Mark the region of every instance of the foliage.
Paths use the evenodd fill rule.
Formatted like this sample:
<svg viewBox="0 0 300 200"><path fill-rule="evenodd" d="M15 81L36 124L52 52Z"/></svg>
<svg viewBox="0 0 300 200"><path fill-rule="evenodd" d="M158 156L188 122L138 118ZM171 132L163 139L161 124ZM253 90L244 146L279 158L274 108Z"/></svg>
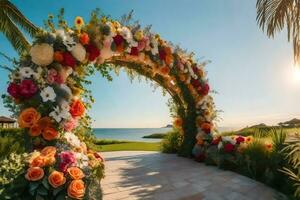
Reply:
<svg viewBox="0 0 300 200"><path fill-rule="evenodd" d="M143 142L124 142L120 143L103 145L95 145L92 150L104 152L109 151L160 151L161 145L159 142L155 143Z"/></svg>
<svg viewBox="0 0 300 200"><path fill-rule="evenodd" d="M23 34L21 30L23 30L31 36L33 36L38 32L38 28L27 19L17 8L17 7L8 0L0 0L0 32L2 32L10 42L16 50L20 53L28 49L30 45L28 41Z"/></svg>
<svg viewBox="0 0 300 200"><path fill-rule="evenodd" d="M0 159L2 159L8 155L9 155L12 153L17 153L17 154L25 152L25 151L24 130L20 129L0 129Z"/></svg>
<svg viewBox="0 0 300 200"><path fill-rule="evenodd" d="M155 133L153 134L148 135L142 137L144 138L149 138L158 139L165 138L166 137L166 133Z"/></svg>
<svg viewBox="0 0 300 200"><path fill-rule="evenodd" d="M296 62L300 61L300 0L258 0L256 5L257 9L257 21L262 30L266 32L269 37L274 37L276 33L282 31L286 26L287 30L288 41L292 40L294 51L294 58Z"/></svg>
<svg viewBox="0 0 300 200"><path fill-rule="evenodd" d="M162 142L162 152L165 153L178 153L179 150L182 143L183 137L180 131L174 129L174 130L167 133Z"/></svg>

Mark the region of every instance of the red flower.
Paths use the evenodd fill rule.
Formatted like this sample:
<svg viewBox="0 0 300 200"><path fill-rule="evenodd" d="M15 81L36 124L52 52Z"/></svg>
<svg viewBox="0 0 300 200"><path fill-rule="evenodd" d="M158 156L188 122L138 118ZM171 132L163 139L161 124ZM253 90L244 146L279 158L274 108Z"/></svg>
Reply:
<svg viewBox="0 0 300 200"><path fill-rule="evenodd" d="M205 83L201 90L201 94L204 96L208 94L210 89L209 85L206 83Z"/></svg>
<svg viewBox="0 0 300 200"><path fill-rule="evenodd" d="M36 93L38 90L38 88L33 81L29 79L26 79L22 81L19 87L20 91L20 94L22 97L29 98L36 94Z"/></svg>
<svg viewBox="0 0 300 200"><path fill-rule="evenodd" d="M7 91L11 96L15 98L19 98L20 96L19 91L20 93L20 88L18 84L14 83L10 83L7 89Z"/></svg>
<svg viewBox="0 0 300 200"><path fill-rule="evenodd" d="M137 47L132 47L131 50L130 55L137 56L139 55L139 51Z"/></svg>
<svg viewBox="0 0 300 200"><path fill-rule="evenodd" d="M192 68L193 72L196 74L197 74L199 69L195 66L197 65L194 65Z"/></svg>
<svg viewBox="0 0 300 200"><path fill-rule="evenodd" d="M160 49L159 52L159 56L160 60L163 60L163 62L166 58L167 54L165 50L166 49Z"/></svg>
<svg viewBox="0 0 300 200"><path fill-rule="evenodd" d="M211 143L211 145L218 145L221 139L221 137L220 137L213 139L213 141Z"/></svg>
<svg viewBox="0 0 300 200"><path fill-rule="evenodd" d="M116 45L117 46L121 45L125 40L124 39L121 35L115 35L117 36L113 37L114 42Z"/></svg>
<svg viewBox="0 0 300 200"><path fill-rule="evenodd" d="M72 55L72 54L68 52L64 52L63 55L63 60L61 64L65 66L68 66L74 68L76 64L76 60L75 59Z"/></svg>
<svg viewBox="0 0 300 200"><path fill-rule="evenodd" d="M78 100L75 100L75 102L74 100L70 106L70 111L69 111L73 117L80 117L84 115L85 111L85 107L82 101Z"/></svg>
<svg viewBox="0 0 300 200"><path fill-rule="evenodd" d="M239 144L245 141L244 137L240 136L236 138L236 143Z"/></svg>
<svg viewBox="0 0 300 200"><path fill-rule="evenodd" d="M191 82L191 83L195 88L199 88L201 86L200 81L196 79L192 79Z"/></svg>
<svg viewBox="0 0 300 200"><path fill-rule="evenodd" d="M86 50L89 56L88 55L88 59L91 61L94 61L100 54L100 50L95 46L93 44L89 44L85 46L86 48Z"/></svg>
<svg viewBox="0 0 300 200"><path fill-rule="evenodd" d="M228 143L224 145L224 151L228 153L229 153L233 152L234 148L234 145L230 143Z"/></svg>

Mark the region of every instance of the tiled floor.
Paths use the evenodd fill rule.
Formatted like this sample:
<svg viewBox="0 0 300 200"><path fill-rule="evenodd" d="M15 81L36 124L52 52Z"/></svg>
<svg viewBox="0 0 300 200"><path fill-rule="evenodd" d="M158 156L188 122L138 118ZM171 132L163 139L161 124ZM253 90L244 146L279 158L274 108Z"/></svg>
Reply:
<svg viewBox="0 0 300 200"><path fill-rule="evenodd" d="M215 167L207 166L193 161L193 160L180 157L174 155L151 152L124 151L120 152L107 152L102 154L106 161L106 176L102 183L104 196L103 200L196 200L273 200L277 194L274 190L260 183L253 180L229 171L220 170Z"/></svg>

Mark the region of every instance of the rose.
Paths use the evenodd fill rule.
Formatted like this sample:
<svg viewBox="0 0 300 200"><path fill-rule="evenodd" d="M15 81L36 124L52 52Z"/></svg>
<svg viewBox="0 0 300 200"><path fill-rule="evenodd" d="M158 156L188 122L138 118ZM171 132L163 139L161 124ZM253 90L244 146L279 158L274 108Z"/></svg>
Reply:
<svg viewBox="0 0 300 200"><path fill-rule="evenodd" d="M37 124L35 124L31 126L29 130L29 135L33 137L39 136L41 133L41 129L39 125Z"/></svg>
<svg viewBox="0 0 300 200"><path fill-rule="evenodd" d="M77 43L73 48L71 52L75 59L76 58L78 61L83 62L85 60L86 56L86 51L84 47L81 45L83 44Z"/></svg>
<svg viewBox="0 0 300 200"><path fill-rule="evenodd" d="M76 167L71 167L67 169L67 171L71 178L75 180L82 179L84 176L84 174L80 168Z"/></svg>
<svg viewBox="0 0 300 200"><path fill-rule="evenodd" d="M58 133L54 128L50 127L46 127L43 131L42 134L44 139L50 141L57 138L58 137Z"/></svg>
<svg viewBox="0 0 300 200"><path fill-rule="evenodd" d="M69 119L71 120L65 122L64 125L64 129L66 132L70 132L71 131L75 128L77 128L75 127L79 124L78 123L77 119L73 118Z"/></svg>
<svg viewBox="0 0 300 200"><path fill-rule="evenodd" d="M18 121L20 127L23 128L28 128L37 123L37 122L40 118L41 117L39 112L37 112L35 108L26 108L28 109L24 109L19 116Z"/></svg>
<svg viewBox="0 0 300 200"><path fill-rule="evenodd" d="M45 161L43 156L38 156L34 158L30 164L30 167L44 167L45 165Z"/></svg>
<svg viewBox="0 0 300 200"><path fill-rule="evenodd" d="M160 68L160 73L163 75L168 75L170 71L170 68L166 66Z"/></svg>
<svg viewBox="0 0 300 200"><path fill-rule="evenodd" d="M85 186L83 181L81 180L72 180L67 190L68 196L75 199L82 199L84 196L85 190Z"/></svg>
<svg viewBox="0 0 300 200"><path fill-rule="evenodd" d="M19 87L19 93L22 97L27 98L29 98L36 94L36 93L38 90L38 88L33 81L29 79L26 79L22 81Z"/></svg>
<svg viewBox="0 0 300 200"><path fill-rule="evenodd" d="M55 53L54 51L54 56L53 57L54 61L59 62L57 63L61 63L62 62L64 58L62 52L58 51L56 51Z"/></svg>
<svg viewBox="0 0 300 200"><path fill-rule="evenodd" d="M139 55L139 51L137 47L132 47L130 53L130 55L137 56Z"/></svg>
<svg viewBox="0 0 300 200"><path fill-rule="evenodd" d="M125 40L124 39L121 35L117 34L119 35L116 35L114 38L113 36L113 40L116 45L117 46L118 46L122 45Z"/></svg>
<svg viewBox="0 0 300 200"><path fill-rule="evenodd" d="M81 34L79 39L82 45L84 45L88 44L90 39L89 40L89 35L87 33L83 33Z"/></svg>
<svg viewBox="0 0 300 200"><path fill-rule="evenodd" d="M89 61L94 61L99 55L100 57L100 51L97 47L92 44L89 44L85 46L86 50L87 54L88 52L88 57Z"/></svg>
<svg viewBox="0 0 300 200"><path fill-rule="evenodd" d="M54 171L49 175L48 180L49 184L53 187L56 188L64 184L65 184L66 180L66 178L65 178L63 173L62 172Z"/></svg>
<svg viewBox="0 0 300 200"><path fill-rule="evenodd" d="M41 151L41 154L44 156L48 157L52 157L55 156L57 149L56 151L56 147L52 146L46 146L48 147L44 147Z"/></svg>
<svg viewBox="0 0 300 200"><path fill-rule="evenodd" d="M85 108L83 103L81 103L83 102L79 100L75 100L75 102L74 100L70 107L70 112L73 117L79 117L83 116L85 112Z"/></svg>
<svg viewBox="0 0 300 200"><path fill-rule="evenodd" d="M44 170L42 168L38 167L31 167L27 169L27 174L26 172L25 178L30 181L37 181L43 178L44 176Z"/></svg>
<svg viewBox="0 0 300 200"><path fill-rule="evenodd" d="M241 136L238 136L236 139L236 143L239 144L245 141L245 138Z"/></svg>
<svg viewBox="0 0 300 200"><path fill-rule="evenodd" d="M201 129L207 134L209 134L211 131L212 125L210 123L206 122L201 125Z"/></svg>
<svg viewBox="0 0 300 200"><path fill-rule="evenodd" d="M233 144L229 143L228 143L224 145L224 151L228 153L229 153L233 152L235 146Z"/></svg>
<svg viewBox="0 0 300 200"><path fill-rule="evenodd" d="M61 162L67 164L71 164L75 163L76 160L74 154L72 152L64 151L66 152L61 152L60 155Z"/></svg>
<svg viewBox="0 0 300 200"><path fill-rule="evenodd" d="M20 97L20 93L18 92L20 92L20 88L18 84L14 83L10 83L7 89L7 91L11 96L15 98L19 98Z"/></svg>
<svg viewBox="0 0 300 200"><path fill-rule="evenodd" d="M61 63L62 65L67 66L74 68L76 64L76 60L75 59L72 55L72 54L68 52L64 52L63 55L63 61Z"/></svg>
<svg viewBox="0 0 300 200"><path fill-rule="evenodd" d="M206 82L202 88L201 86L201 90L200 93L204 96L208 94L210 89L209 85L208 85Z"/></svg>
<svg viewBox="0 0 300 200"><path fill-rule="evenodd" d="M43 130L44 129L47 127L52 127L52 122L50 117L42 117L38 122L39 127Z"/></svg>

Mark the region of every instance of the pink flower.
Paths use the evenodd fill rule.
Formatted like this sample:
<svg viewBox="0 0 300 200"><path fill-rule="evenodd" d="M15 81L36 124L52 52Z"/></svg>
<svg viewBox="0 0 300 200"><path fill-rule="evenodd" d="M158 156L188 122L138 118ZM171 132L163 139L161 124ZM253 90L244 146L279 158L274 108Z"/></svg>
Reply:
<svg viewBox="0 0 300 200"><path fill-rule="evenodd" d="M58 84L63 84L65 81L64 77L60 74L54 69L50 69L48 72L47 80L49 84L57 83Z"/></svg>
<svg viewBox="0 0 300 200"><path fill-rule="evenodd" d="M67 163L60 163L59 165L59 169L60 171L65 173L67 171L69 164Z"/></svg>
<svg viewBox="0 0 300 200"><path fill-rule="evenodd" d="M33 81L29 79L26 79L22 81L20 85L20 94L22 97L29 98L36 94L36 93L38 90L38 88Z"/></svg>
<svg viewBox="0 0 300 200"><path fill-rule="evenodd" d="M61 162L69 165L75 163L76 159L75 160L75 156L72 152L66 151L62 152L61 151L60 156Z"/></svg>
<svg viewBox="0 0 300 200"><path fill-rule="evenodd" d="M64 123L64 130L68 132L72 131L73 129L77 127L78 123L78 120L74 118L71 118L70 120Z"/></svg>
<svg viewBox="0 0 300 200"><path fill-rule="evenodd" d="M144 38L138 42L137 50L138 49L140 51L144 50L146 47L148 42L149 42L148 38Z"/></svg>
<svg viewBox="0 0 300 200"><path fill-rule="evenodd" d="M20 97L19 92L20 92L20 88L18 84L14 83L10 83L7 89L7 91L11 96L15 98L19 98Z"/></svg>

